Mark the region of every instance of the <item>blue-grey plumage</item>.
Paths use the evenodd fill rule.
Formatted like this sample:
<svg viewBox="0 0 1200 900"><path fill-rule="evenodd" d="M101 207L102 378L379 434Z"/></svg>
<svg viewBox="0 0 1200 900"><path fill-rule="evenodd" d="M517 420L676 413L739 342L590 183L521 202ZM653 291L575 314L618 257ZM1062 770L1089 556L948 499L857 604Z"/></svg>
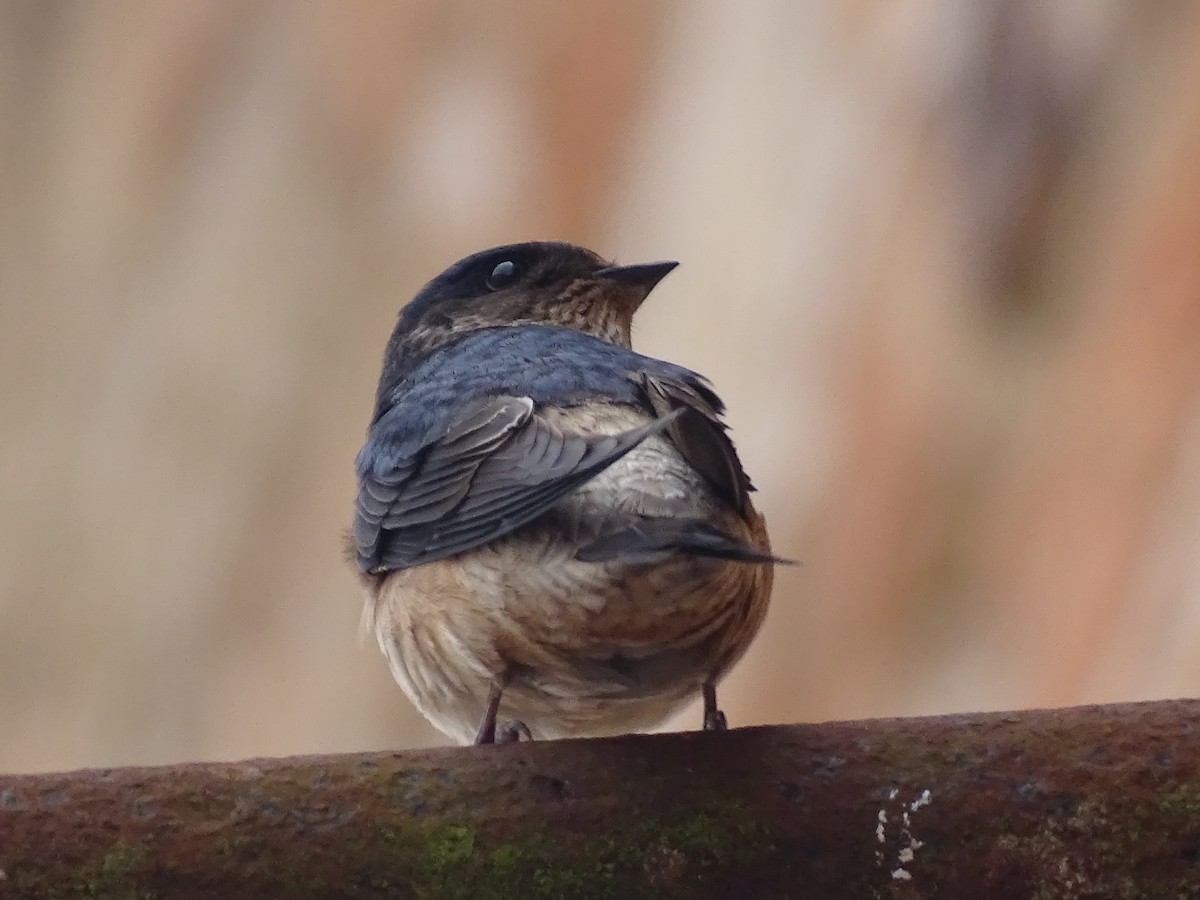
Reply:
<svg viewBox="0 0 1200 900"><path fill-rule="evenodd" d="M773 563L764 523L748 499L752 488L721 422L722 404L704 378L685 368L638 354L628 347L633 312L673 263L612 267L590 251L567 244L535 243L498 248L466 258L435 279L404 308L387 349L371 427L357 462L359 488L352 551L368 591L365 624L374 631L394 676L420 710L441 730L457 740L492 740L497 716L516 720L535 737L609 733L652 727L700 691L705 695L705 727L721 727L714 686L748 646L766 613Z"/></svg>

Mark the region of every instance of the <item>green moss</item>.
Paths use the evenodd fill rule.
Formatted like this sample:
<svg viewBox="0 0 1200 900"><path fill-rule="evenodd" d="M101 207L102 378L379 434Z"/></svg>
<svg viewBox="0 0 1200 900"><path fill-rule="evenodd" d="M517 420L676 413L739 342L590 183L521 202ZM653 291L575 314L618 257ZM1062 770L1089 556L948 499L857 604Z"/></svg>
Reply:
<svg viewBox="0 0 1200 900"><path fill-rule="evenodd" d="M149 900L153 895L132 887L130 874L144 859L144 851L119 841L103 856L82 868L76 878L76 886L81 896L92 898L111 898L115 900Z"/></svg>
<svg viewBox="0 0 1200 900"><path fill-rule="evenodd" d="M357 875L350 882L368 890L388 892L401 889L415 897L460 900L506 900L517 895L526 900L613 900L625 898L670 896L673 887L687 881L717 875L732 877L778 852L769 832L738 804L725 802L636 823L631 820L627 827L582 840L559 832L535 831L508 842L494 843L464 824L425 824L408 820L377 830L375 838L353 848L342 858Z"/></svg>
<svg viewBox="0 0 1200 900"><path fill-rule="evenodd" d="M486 847L468 826L452 824L428 828L413 827L381 829L376 847L364 848L363 869L375 872L391 867L396 874L394 885L406 871L413 875L412 890L418 896L499 900L517 895L529 900L568 898L591 900L659 895L681 881L750 865L777 852L768 832L736 804L710 805L675 817L662 817L631 825L627 830L573 842L562 836L538 832L494 846ZM372 887L383 887L375 877L363 879Z"/></svg>
<svg viewBox="0 0 1200 900"><path fill-rule="evenodd" d="M1163 795L1159 801L1159 807L1161 811L1170 815L1191 820L1200 820L1200 786L1189 783L1185 783L1179 787Z"/></svg>
<svg viewBox="0 0 1200 900"><path fill-rule="evenodd" d="M671 897L699 879L735 882L762 863L771 863L778 851L770 833L741 804L723 801L646 819L636 808L619 824L600 835L580 839L567 830L543 829L505 842L463 823L397 818L358 843L344 847L335 860L304 852L255 854L253 843L229 836L218 845L221 856L236 859L239 869L260 895L354 897L410 896L423 900L504 900L516 896L526 900L614 900L618 898ZM136 845L119 842L77 870L56 900L78 897L111 900L152 900L152 894L136 885L146 873L146 852Z"/></svg>
<svg viewBox="0 0 1200 900"><path fill-rule="evenodd" d="M1155 820L1155 814L1143 812L1131 815L1128 807L1102 798L1084 798L1071 813L1050 817L1033 833L1023 836L1008 835L997 845L1027 860L1029 870L1039 878L1032 886L1032 900L1055 900L1062 897L1109 896L1117 900L1157 900L1161 897L1191 898L1200 897L1200 889L1191 872L1170 870L1150 874L1139 864L1152 852L1145 842L1157 842L1162 836L1156 831L1148 832L1136 823ZM1200 815L1200 797L1191 788L1183 788L1164 795L1156 801L1162 812L1189 818Z"/></svg>
<svg viewBox="0 0 1200 900"><path fill-rule="evenodd" d="M448 874L471 862L475 841L474 833L470 828L460 825L448 825L434 830L426 836L423 860L423 868L436 875Z"/></svg>
<svg viewBox="0 0 1200 900"><path fill-rule="evenodd" d="M521 863L521 854L517 847L511 844L505 844L495 849L491 856L491 866L499 873L508 874L515 870Z"/></svg>

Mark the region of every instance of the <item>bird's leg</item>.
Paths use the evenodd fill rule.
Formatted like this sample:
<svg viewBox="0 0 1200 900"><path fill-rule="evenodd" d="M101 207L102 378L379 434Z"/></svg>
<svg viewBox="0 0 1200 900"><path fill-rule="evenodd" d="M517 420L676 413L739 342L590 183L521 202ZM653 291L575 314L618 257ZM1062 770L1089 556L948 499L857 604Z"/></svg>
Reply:
<svg viewBox="0 0 1200 900"><path fill-rule="evenodd" d="M491 686L485 710L474 741L474 745L492 744L496 742L496 722L499 705L504 685L499 681L494 681Z"/></svg>
<svg viewBox="0 0 1200 900"><path fill-rule="evenodd" d="M703 725L703 731L722 731L727 730L727 723L725 715L717 706L716 689L714 682L704 682L703 689L704 708Z"/></svg>

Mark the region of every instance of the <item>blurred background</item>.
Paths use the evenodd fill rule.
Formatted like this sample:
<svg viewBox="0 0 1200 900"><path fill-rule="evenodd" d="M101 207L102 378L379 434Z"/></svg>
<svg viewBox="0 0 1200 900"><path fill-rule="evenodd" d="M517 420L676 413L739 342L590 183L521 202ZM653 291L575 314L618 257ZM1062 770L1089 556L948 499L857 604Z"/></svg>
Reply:
<svg viewBox="0 0 1200 900"><path fill-rule="evenodd" d="M673 258L682 262L642 310L635 346L707 373L721 393L779 552L804 564L780 571L766 628L722 689L734 725L1041 706L1200 694L1200 4L1127 0L863 2L578 0L517 3L240 0L6 0L0 13L0 772L441 744L393 683L375 645L358 643L359 589L340 552L354 494L352 462L365 430L383 346L400 306L445 265L485 246L541 237L576 241L624 262ZM695 708L671 727L697 727Z"/></svg>

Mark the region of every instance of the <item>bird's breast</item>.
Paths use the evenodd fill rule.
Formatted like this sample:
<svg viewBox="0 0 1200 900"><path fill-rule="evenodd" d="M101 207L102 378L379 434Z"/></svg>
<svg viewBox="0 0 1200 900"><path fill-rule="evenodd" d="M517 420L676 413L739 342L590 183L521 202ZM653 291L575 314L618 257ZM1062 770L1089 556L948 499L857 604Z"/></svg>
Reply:
<svg viewBox="0 0 1200 900"><path fill-rule="evenodd" d="M398 681L424 711L454 708L467 696L480 705L492 681L511 680L506 695L514 705L523 696L535 706L557 696L561 702L663 698L671 704L693 695L705 680L719 677L743 654L765 615L771 577L770 566L680 556L656 564L588 563L574 559L574 543L533 527L456 557L393 573L380 580L368 604L375 633Z"/></svg>
<svg viewBox="0 0 1200 900"><path fill-rule="evenodd" d="M603 532L641 516L676 516L713 521L738 539L766 548L766 532L753 509L745 519L728 509L664 436L655 435L561 500L540 518L484 546L432 563L387 573L371 580L366 623L372 627L398 681L423 711L447 730L453 710L479 709L493 680L511 679L505 702L527 704L522 715L549 722L554 716L530 712L546 704L562 717L581 702L591 718L601 714L595 704L645 702L656 720L668 706L686 701L705 680L721 676L748 647L766 612L772 573L770 565L675 554L650 562L578 560L579 549ZM543 412L565 431L619 433L644 424L650 416L634 408L600 403ZM466 734L471 715L463 715L455 733Z"/></svg>

